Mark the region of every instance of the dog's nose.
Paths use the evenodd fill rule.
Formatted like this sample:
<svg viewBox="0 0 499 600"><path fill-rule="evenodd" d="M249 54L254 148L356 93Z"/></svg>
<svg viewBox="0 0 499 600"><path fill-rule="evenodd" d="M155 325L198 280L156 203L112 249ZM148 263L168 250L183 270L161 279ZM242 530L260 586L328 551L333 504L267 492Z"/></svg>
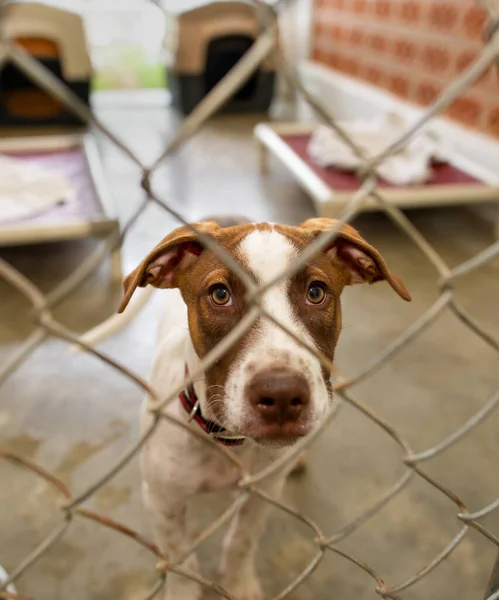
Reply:
<svg viewBox="0 0 499 600"><path fill-rule="evenodd" d="M296 421L310 401L310 391L307 381L298 373L282 369L283 370L267 370L256 374L252 379L248 387L249 401L263 418L267 422L282 425L286 423Z"/></svg>

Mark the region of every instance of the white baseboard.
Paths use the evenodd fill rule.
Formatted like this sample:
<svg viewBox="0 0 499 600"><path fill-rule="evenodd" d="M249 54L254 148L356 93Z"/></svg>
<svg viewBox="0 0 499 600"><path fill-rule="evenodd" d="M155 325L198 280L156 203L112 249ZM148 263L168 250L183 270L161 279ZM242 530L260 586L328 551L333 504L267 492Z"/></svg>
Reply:
<svg viewBox="0 0 499 600"><path fill-rule="evenodd" d="M298 67L302 80L309 91L326 103L332 116L339 120L346 120L368 118L393 110L405 115L411 120L417 120L425 111L420 107L402 100L389 92L365 82L355 79L312 61L304 61ZM494 187L499 187L499 140L465 127L445 117L435 117L431 123L431 129L452 147L456 165L478 179ZM471 208L481 217L491 223L497 223L497 206L484 205ZM312 109L304 102L300 102L298 108L299 119L314 120Z"/></svg>

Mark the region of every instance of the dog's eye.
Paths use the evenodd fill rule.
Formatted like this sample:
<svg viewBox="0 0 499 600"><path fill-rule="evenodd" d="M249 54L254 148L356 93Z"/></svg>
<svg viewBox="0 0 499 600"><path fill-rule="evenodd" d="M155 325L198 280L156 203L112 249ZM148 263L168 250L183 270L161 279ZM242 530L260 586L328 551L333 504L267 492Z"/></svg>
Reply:
<svg viewBox="0 0 499 600"><path fill-rule="evenodd" d="M217 284L210 289L210 296L213 302L218 306L226 306L232 303L231 295L227 287L221 284Z"/></svg>
<svg viewBox="0 0 499 600"><path fill-rule="evenodd" d="M318 305L323 303L326 297L326 292L324 284L320 282L314 281L309 286L307 290L306 299L308 304Z"/></svg>

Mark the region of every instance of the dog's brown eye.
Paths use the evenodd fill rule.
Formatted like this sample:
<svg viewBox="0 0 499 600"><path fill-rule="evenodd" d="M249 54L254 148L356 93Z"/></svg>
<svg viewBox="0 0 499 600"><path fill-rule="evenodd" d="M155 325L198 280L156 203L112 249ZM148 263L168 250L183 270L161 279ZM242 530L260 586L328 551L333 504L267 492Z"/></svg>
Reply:
<svg viewBox="0 0 499 600"><path fill-rule="evenodd" d="M221 306L225 306L231 304L231 297L230 293L228 289L225 285L220 284L212 287L210 291L210 296L212 300L216 305Z"/></svg>
<svg viewBox="0 0 499 600"><path fill-rule="evenodd" d="M323 303L326 297L326 293L324 285L320 282L313 282L309 285L306 296L307 303L311 304L318 305Z"/></svg>

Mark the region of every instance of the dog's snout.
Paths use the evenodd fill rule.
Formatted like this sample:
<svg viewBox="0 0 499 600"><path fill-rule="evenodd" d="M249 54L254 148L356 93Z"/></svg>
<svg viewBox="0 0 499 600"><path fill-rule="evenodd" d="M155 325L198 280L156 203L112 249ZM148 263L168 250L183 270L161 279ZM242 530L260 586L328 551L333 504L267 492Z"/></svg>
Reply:
<svg viewBox="0 0 499 600"><path fill-rule="evenodd" d="M307 381L298 373L286 370L268 370L256 374L252 379L248 388L249 400L252 405L266 422L283 425L297 420L310 401L310 391Z"/></svg>

